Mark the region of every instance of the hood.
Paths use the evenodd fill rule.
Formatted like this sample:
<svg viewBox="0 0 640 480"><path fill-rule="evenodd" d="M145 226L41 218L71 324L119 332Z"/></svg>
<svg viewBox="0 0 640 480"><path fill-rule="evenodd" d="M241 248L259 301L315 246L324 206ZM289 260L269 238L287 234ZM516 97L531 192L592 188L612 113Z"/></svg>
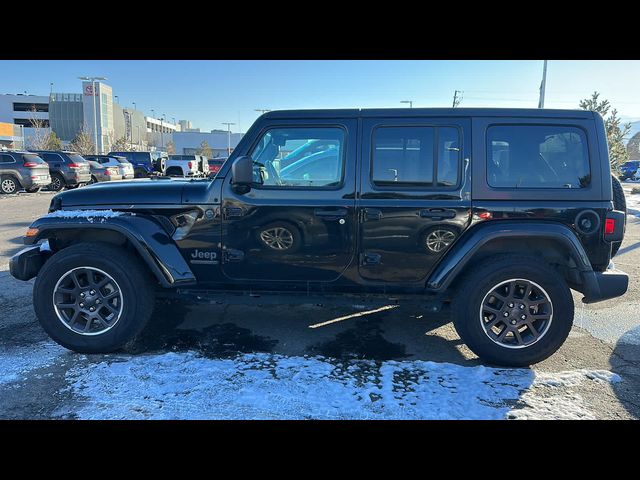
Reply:
<svg viewBox="0 0 640 480"><path fill-rule="evenodd" d="M102 182L63 192L56 196L61 202L62 207L76 206L122 205L130 208L139 205L154 205L165 204L177 205L185 203L209 203L209 188L212 181L204 180L163 179L157 180L141 179L133 181L122 181Z"/></svg>

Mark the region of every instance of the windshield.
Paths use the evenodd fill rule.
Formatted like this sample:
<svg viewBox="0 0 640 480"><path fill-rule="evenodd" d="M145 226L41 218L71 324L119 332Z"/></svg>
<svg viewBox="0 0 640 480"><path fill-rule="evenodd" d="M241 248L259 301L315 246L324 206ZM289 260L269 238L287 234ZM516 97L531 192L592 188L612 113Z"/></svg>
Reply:
<svg viewBox="0 0 640 480"><path fill-rule="evenodd" d="M112 157L116 159L116 161L122 164L127 164L131 163L125 158L121 157Z"/></svg>

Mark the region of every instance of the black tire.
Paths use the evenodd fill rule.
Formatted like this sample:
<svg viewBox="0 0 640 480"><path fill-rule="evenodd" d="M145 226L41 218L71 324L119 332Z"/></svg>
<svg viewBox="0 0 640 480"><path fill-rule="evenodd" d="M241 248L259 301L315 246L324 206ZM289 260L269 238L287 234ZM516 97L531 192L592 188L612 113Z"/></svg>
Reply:
<svg viewBox="0 0 640 480"><path fill-rule="evenodd" d="M98 178L93 175L92 174L91 179L89 183L90 184L98 183Z"/></svg>
<svg viewBox="0 0 640 480"><path fill-rule="evenodd" d="M26 188L26 192L31 193L38 193L41 189L43 187L37 186L39 187L34 187L27 189Z"/></svg>
<svg viewBox="0 0 640 480"><path fill-rule="evenodd" d="M453 323L461 338L471 350L483 360L496 365L518 367L525 367L546 359L559 349L566 339L572 327L574 316L574 304L570 290L562 276L555 270L532 257L513 255L507 255L488 258L476 265L456 289L456 295L452 303ZM512 279L523 279L533 282L546 291L552 306L550 321L545 330L540 330L541 335L535 343L517 348L503 346L490 339L486 332L480 312L483 301L497 284ZM508 307L503 305L500 309Z"/></svg>
<svg viewBox="0 0 640 480"><path fill-rule="evenodd" d="M257 230L256 235L257 242L267 252L275 254L291 254L296 252L302 247L302 236L298 228L287 222L272 222L261 227ZM287 242L288 247L280 249L272 247L266 242L265 242L263 234L276 229L283 229L287 232L286 237L288 239L290 233L291 243Z"/></svg>
<svg viewBox="0 0 640 480"><path fill-rule="evenodd" d="M623 188L619 180L614 176L612 176L613 201L615 209L621 211L625 212L625 219L623 232L623 236L626 229L626 221L627 211L626 200ZM614 257L617 253L623 241L617 242L612 242L612 247L611 256Z"/></svg>
<svg viewBox="0 0 640 480"><path fill-rule="evenodd" d="M83 353L105 353L115 351L133 340L142 330L151 316L154 306L154 280L146 267L138 257L122 248L109 244L97 242L75 244L56 253L45 263L36 279L33 292L33 301L37 318L44 329L53 340L68 349ZM54 307L54 290L59 280L68 272L78 267L87 267L98 269L107 274L116 282L122 295L122 305L120 315L111 328L102 333L88 336L77 333L63 323L58 316Z"/></svg>
<svg viewBox="0 0 640 480"><path fill-rule="evenodd" d="M64 179L61 175L57 173L53 173L52 175L51 173L51 182L48 187L49 190L59 192L57 191L61 191L65 186L65 182Z"/></svg>
<svg viewBox="0 0 640 480"><path fill-rule="evenodd" d="M12 176L8 175L0 176L0 193L5 194L14 194L18 192L21 188L21 186L17 180Z"/></svg>
<svg viewBox="0 0 640 480"><path fill-rule="evenodd" d="M145 170L141 169L134 169L134 178L146 178L149 176Z"/></svg>

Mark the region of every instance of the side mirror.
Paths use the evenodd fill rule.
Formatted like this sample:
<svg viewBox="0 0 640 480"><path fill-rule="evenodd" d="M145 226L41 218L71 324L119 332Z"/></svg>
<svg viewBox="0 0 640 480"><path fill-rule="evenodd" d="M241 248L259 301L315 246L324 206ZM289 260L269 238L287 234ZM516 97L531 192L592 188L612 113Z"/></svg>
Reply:
<svg viewBox="0 0 640 480"><path fill-rule="evenodd" d="M253 182L253 159L249 156L241 156L233 162L231 170L233 186L242 190L249 191Z"/></svg>

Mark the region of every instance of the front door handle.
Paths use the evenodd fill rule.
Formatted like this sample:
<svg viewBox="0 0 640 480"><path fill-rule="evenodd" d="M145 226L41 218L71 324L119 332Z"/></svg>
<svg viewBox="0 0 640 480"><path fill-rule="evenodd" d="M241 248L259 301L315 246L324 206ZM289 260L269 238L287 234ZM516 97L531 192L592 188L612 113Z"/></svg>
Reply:
<svg viewBox="0 0 640 480"><path fill-rule="evenodd" d="M349 211L345 208L338 208L336 209L314 209L314 216L319 217L325 218L328 220L334 219L335 220L345 218Z"/></svg>
<svg viewBox="0 0 640 480"><path fill-rule="evenodd" d="M436 220L439 219L452 219L456 217L456 211L451 209L446 209L432 208L430 209L425 209L420 211L420 217L424 218L428 218Z"/></svg>

